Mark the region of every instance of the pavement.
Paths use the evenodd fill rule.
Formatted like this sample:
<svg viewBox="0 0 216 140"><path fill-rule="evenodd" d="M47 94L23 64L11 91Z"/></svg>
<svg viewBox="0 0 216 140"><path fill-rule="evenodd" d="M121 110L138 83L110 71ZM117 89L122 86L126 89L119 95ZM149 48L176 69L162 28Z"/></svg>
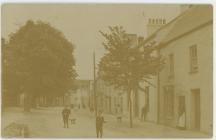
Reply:
<svg viewBox="0 0 216 140"><path fill-rule="evenodd" d="M81 110L77 112L77 119L76 124L71 124L68 128L64 128L61 113L62 107L50 107L44 108L32 109L32 111L28 113L24 113L22 108L6 108L2 114L2 130L10 124L14 122L26 124L30 127L30 137L35 138L96 138L95 123L95 118L94 113L91 113L88 111ZM104 136L102 137L109 138L210 138L211 136L200 132L185 130L180 130L166 126L153 123L149 122L141 122L135 118L133 128L129 127L129 118L123 118L122 122L117 122L116 117L108 114L103 114L106 121L104 125Z"/></svg>

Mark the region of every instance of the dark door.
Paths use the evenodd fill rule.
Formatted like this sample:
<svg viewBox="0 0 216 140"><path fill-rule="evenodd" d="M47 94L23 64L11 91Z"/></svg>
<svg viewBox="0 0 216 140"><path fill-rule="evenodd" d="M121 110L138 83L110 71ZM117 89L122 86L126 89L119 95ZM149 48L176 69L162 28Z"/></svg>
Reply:
<svg viewBox="0 0 216 140"><path fill-rule="evenodd" d="M111 113L111 97L109 95L109 113Z"/></svg>
<svg viewBox="0 0 216 140"><path fill-rule="evenodd" d="M174 113L174 90L173 86L165 86L164 89L164 103L165 115L166 119L173 119Z"/></svg>
<svg viewBox="0 0 216 140"><path fill-rule="evenodd" d="M181 127L183 127L185 130L186 126L186 113L185 115L186 111L185 100L185 96L179 96L178 99L178 105L179 103L178 108L178 118L179 120L181 116L181 119L185 120L184 121L184 127L182 124ZM182 121L181 123L183 123Z"/></svg>
<svg viewBox="0 0 216 140"><path fill-rule="evenodd" d="M185 112L185 96L179 96L179 107L178 111L180 112L178 112L179 116L184 112Z"/></svg>
<svg viewBox="0 0 216 140"><path fill-rule="evenodd" d="M194 109L193 111L194 113L194 128L195 130L199 130L200 128L200 90L198 89L193 89L192 91L193 103L194 108L193 106Z"/></svg>

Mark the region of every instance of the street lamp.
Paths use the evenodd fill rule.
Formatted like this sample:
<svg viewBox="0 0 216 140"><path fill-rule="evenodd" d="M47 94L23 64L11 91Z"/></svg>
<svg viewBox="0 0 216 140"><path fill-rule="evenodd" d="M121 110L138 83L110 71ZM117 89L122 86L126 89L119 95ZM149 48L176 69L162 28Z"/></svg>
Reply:
<svg viewBox="0 0 216 140"><path fill-rule="evenodd" d="M96 66L95 62L96 64L95 59L95 51L94 49L93 56L93 64L94 74L93 72L94 78L94 85L93 83L94 86L93 87L94 91L93 89L94 93L94 99L95 103L94 101L95 105L94 103L95 107L95 116L97 116L97 90L96 92L97 89L96 84L97 86L96 81L97 83L96 76ZM99 48L96 50L100 49L102 48Z"/></svg>

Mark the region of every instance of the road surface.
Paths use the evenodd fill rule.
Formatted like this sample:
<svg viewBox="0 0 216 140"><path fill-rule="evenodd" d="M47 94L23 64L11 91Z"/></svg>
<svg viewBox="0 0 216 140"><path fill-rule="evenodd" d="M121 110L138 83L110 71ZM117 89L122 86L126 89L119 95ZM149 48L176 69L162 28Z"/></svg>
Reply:
<svg viewBox="0 0 216 140"><path fill-rule="evenodd" d="M94 114L87 111L79 111L77 114L77 120L76 124L70 125L69 128L64 128L61 113L62 107L49 107L47 108L41 108L32 110L30 113L24 113L21 108L7 108L2 114L2 128L7 127L11 122L23 123L28 125L30 129L30 137L39 138L96 138L95 123L95 119ZM115 117L111 115L104 114L105 120L107 121L104 125L104 137L107 138L147 138L151 137L157 138L157 137L161 138L172 137L188 138L195 137L211 137L211 136L200 132L180 130L173 128L148 122L141 122L138 120L134 120L134 124L133 129L129 127L129 119L123 119L122 123L118 123Z"/></svg>

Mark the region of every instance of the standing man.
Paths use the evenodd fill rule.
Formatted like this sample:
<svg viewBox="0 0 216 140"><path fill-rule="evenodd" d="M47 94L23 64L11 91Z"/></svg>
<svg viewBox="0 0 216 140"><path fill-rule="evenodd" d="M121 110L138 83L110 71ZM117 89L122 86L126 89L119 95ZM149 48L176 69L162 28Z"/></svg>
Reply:
<svg viewBox="0 0 216 140"><path fill-rule="evenodd" d="M68 122L69 120L70 110L66 105L62 112L63 121L64 125L64 128L69 128Z"/></svg>
<svg viewBox="0 0 216 140"><path fill-rule="evenodd" d="M120 104L118 104L117 107L117 121L120 122L122 121L122 113Z"/></svg>
<svg viewBox="0 0 216 140"><path fill-rule="evenodd" d="M147 109L147 105L144 105L141 110L141 121L145 121L146 119Z"/></svg>
<svg viewBox="0 0 216 140"><path fill-rule="evenodd" d="M97 138L100 138L98 137L102 138L103 134L103 123L105 123L104 118L102 115L102 111L99 111L98 116L96 118L96 130Z"/></svg>

